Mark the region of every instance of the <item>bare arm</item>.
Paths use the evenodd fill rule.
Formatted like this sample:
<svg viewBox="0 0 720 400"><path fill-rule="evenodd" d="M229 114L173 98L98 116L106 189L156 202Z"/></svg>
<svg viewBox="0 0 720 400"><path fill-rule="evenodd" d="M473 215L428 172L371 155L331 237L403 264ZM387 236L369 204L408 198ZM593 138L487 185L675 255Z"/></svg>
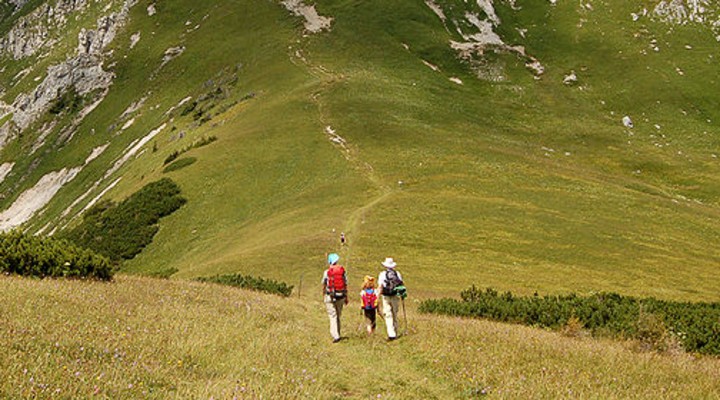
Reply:
<svg viewBox="0 0 720 400"><path fill-rule="evenodd" d="M327 270L326 270L323 275L322 281L322 295L324 296L327 292L327 282L328 278L327 274Z"/></svg>

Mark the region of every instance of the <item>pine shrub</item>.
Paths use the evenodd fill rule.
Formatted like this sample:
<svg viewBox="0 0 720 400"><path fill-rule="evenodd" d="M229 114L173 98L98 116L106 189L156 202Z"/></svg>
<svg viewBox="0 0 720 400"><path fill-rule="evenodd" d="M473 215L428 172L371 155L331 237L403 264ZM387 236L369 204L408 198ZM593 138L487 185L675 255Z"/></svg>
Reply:
<svg viewBox="0 0 720 400"><path fill-rule="evenodd" d="M287 297L291 296L293 286L289 286L283 282L278 282L273 280L248 276L244 276L240 274L234 274L232 275L218 275L210 277L202 277L197 279L198 281L216 283L253 290L260 291Z"/></svg>
<svg viewBox="0 0 720 400"><path fill-rule="evenodd" d="M179 170L195 163L197 159L194 157L187 157L178 160L168 165L163 169L163 173L167 173Z"/></svg>
<svg viewBox="0 0 720 400"><path fill-rule="evenodd" d="M538 296L520 297L507 292L501 294L489 288L484 291L474 286L460 293L462 299L433 299L422 302L419 308L421 312L467 317L486 318L498 321L545 327L561 331L569 326L582 327L597 336L609 335L615 337L638 340L655 349L662 349L672 333L672 339L679 341L685 350L698 353L720 355L720 303L698 303L665 301L652 298L637 298L611 293L599 293L584 297L574 294L559 296Z"/></svg>
<svg viewBox="0 0 720 400"><path fill-rule="evenodd" d="M118 263L124 259L131 259L150 243L158 230L157 224L159 219L170 214L181 207L186 201L180 194L180 189L172 180L165 178L149 184L118 204L107 202L102 203L92 208L85 213L81 224L62 236L68 240L80 246L91 249L109 258L114 262Z"/></svg>
<svg viewBox="0 0 720 400"><path fill-rule="evenodd" d="M175 160L181 155L193 149L202 147L212 143L217 140L217 136L210 136L208 137L202 137L196 141L182 149L178 150L175 150L169 154L163 162L163 165L167 165Z"/></svg>
<svg viewBox="0 0 720 400"><path fill-rule="evenodd" d="M62 240L49 237L41 237L29 235L17 230L4 233L0 233L0 269L3 273L44 278L51 277L88 278L102 280L111 280L113 273L109 260L90 250L84 249Z"/></svg>

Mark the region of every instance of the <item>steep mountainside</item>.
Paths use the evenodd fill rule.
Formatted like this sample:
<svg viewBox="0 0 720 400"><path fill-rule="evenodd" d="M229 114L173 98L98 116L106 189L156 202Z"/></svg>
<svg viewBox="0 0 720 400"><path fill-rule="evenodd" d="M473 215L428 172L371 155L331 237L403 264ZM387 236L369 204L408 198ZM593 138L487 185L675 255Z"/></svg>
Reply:
<svg viewBox="0 0 720 400"><path fill-rule="evenodd" d="M149 182L168 175L179 184L189 203L164 221L154 242L124 268L144 274L176 268L175 278L241 271L296 283L319 274L325 253L338 248L338 234L345 231L350 244L340 250L355 282L365 273L375 273L385 255L397 258L421 294L453 293L471 283L528 293L607 290L669 298L717 300L720 271L720 128L720 89L715 61L720 55L720 6L710 0L508 0L300 1L82 0L14 1L0 1L0 197L0 230L21 227L35 233L56 234L79 222L83 212L103 199L122 199ZM183 168L164 173L164 160L178 150L186 160ZM193 144L212 136L218 141L193 149Z"/></svg>

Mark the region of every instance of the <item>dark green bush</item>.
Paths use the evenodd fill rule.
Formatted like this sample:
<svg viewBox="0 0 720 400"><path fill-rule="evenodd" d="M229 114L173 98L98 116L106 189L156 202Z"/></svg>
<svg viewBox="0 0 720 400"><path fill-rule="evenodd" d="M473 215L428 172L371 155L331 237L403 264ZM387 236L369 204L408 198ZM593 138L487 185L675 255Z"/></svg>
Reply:
<svg viewBox="0 0 720 400"><path fill-rule="evenodd" d="M198 102L197 101L193 101L193 102L186 105L181 112L180 115L183 116L187 115L194 111L198 104Z"/></svg>
<svg viewBox="0 0 720 400"><path fill-rule="evenodd" d="M0 272L25 276L48 277L89 278L103 280L111 280L113 273L109 260L89 250L78 247L63 240L47 237L41 237L24 234L20 231L12 231L5 233L0 233Z"/></svg>
<svg viewBox="0 0 720 400"><path fill-rule="evenodd" d="M82 223L70 231L62 235L66 239L80 246L91 249L106 256L115 262L132 258L151 242L158 229L157 224L159 219L170 214L182 206L186 201L180 194L180 189L172 180L165 178L158 181L151 183L118 204L107 202L102 203L92 208L85 213Z"/></svg>
<svg viewBox="0 0 720 400"><path fill-rule="evenodd" d="M83 98L78 94L74 88L64 92L63 94L56 99L49 109L48 112L56 116L66 110L68 110L71 114L79 111L82 106L83 102Z"/></svg>
<svg viewBox="0 0 720 400"><path fill-rule="evenodd" d="M193 149L205 146L217 140L217 137L213 136L203 137L196 141L190 145L180 150L175 150L167 156L163 163L165 165L173 161L183 154Z"/></svg>
<svg viewBox="0 0 720 400"><path fill-rule="evenodd" d="M181 153L177 150L175 150L167 156L163 163L163 165L165 165L173 161L178 158Z"/></svg>
<svg viewBox="0 0 720 400"><path fill-rule="evenodd" d="M248 289L266 292L279 295L286 297L290 296L292 292L293 286L289 286L283 282L278 282L273 280L248 276L244 276L240 274L235 274L233 275L218 275L211 277L202 277L197 279L198 281L216 283Z"/></svg>
<svg viewBox="0 0 720 400"><path fill-rule="evenodd" d="M163 173L166 173L178 170L193 164L195 163L197 159L193 157L186 157L188 158L183 158L178 160L167 166L163 169Z"/></svg>
<svg viewBox="0 0 720 400"><path fill-rule="evenodd" d="M659 348L658 343L672 333L686 350L699 353L720 355L720 303L698 303L665 301L652 298L634 298L612 293L600 293L585 297L573 294L561 296L543 296L517 297L508 292L501 294L489 288L484 291L474 286L460 293L462 300L450 299L433 299L422 302L419 308L420 312L491 319L506 322L560 329L572 319L579 320L583 327L596 335L608 334L617 337L639 340Z"/></svg>

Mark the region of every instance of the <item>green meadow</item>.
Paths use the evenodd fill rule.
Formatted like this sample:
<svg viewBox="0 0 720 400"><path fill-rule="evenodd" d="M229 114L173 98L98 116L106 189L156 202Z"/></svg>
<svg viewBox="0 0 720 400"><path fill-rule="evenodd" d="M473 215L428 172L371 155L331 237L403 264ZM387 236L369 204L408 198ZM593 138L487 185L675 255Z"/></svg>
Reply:
<svg viewBox="0 0 720 400"><path fill-rule="evenodd" d="M679 353L658 354L638 351L635 344L566 336L538 329L483 321L416 314L414 301L407 299L407 332L398 341L387 343L379 330L369 337L364 329L355 298L343 314L345 340L332 345L322 302L311 292L299 298L286 298L211 284L121 276L111 283L25 279L2 277L0 343L5 350L0 356L5 378L0 385L0 396L10 398L213 398L217 399L302 398L380 398L384 399L419 398L457 399L472 398L713 398L719 389L718 360Z"/></svg>
<svg viewBox="0 0 720 400"><path fill-rule="evenodd" d="M161 221L155 238L137 257L124 262L114 284L1 279L3 347L12 349L0 362L11 378L0 386L0 397L211 398L473 398L488 394L500 398L705 398L717 393L717 359L690 355L640 352L630 343L567 337L540 329L418 314L416 300L457 295L472 285L525 295L611 292L676 301L720 301L720 109L720 91L716 63L720 50L710 19L719 12L713 3L706 23L673 24L641 13L656 8L659 0L560 2L522 0L493 2L500 24L493 29L511 49L488 48L468 62L450 44L467 41L458 30L477 32L465 16L489 17L478 2L434 0L448 18L444 21L423 1L309 1L320 15L333 18L329 30L312 33L278 1L141 1L131 9L127 24L116 34L103 65L116 76L104 100L81 121L71 109L45 115L0 151L0 163L15 162L13 170L0 184L0 208L5 209L49 172L83 165L92 149L108 146L23 227L30 233L70 230L81 222L83 209L97 196L118 203L151 182L170 177L188 202ZM378 275L384 257L395 258L410 290L410 332L396 345L363 336L357 310L347 312L349 340L331 348L318 287L328 252L339 252L353 288L367 275ZM22 61L0 54L0 100L7 103L36 86L47 68L74 53L80 28L92 28L105 10L119 10L121 1L92 2L60 32L50 31L58 44ZM292 299L282 299L189 280L225 274L240 274L277 280L296 287ZM136 142L158 128L163 128L115 171L112 167ZM38 2L29 2L18 15L0 18L0 35ZM536 77L516 47L542 64L544 72ZM400 371L394 381L377 381L392 364ZM162 62L170 48L183 48L175 58ZM348 246L339 246L340 231L347 235ZM71 306L88 312L82 316L69 313ZM168 275L170 280L148 279L145 275ZM623 126L623 116L632 117L633 128ZM131 48L131 37L139 33L140 40ZM217 140L194 147L210 136ZM32 152L42 134L46 140ZM562 82L573 72L577 80Z"/></svg>

